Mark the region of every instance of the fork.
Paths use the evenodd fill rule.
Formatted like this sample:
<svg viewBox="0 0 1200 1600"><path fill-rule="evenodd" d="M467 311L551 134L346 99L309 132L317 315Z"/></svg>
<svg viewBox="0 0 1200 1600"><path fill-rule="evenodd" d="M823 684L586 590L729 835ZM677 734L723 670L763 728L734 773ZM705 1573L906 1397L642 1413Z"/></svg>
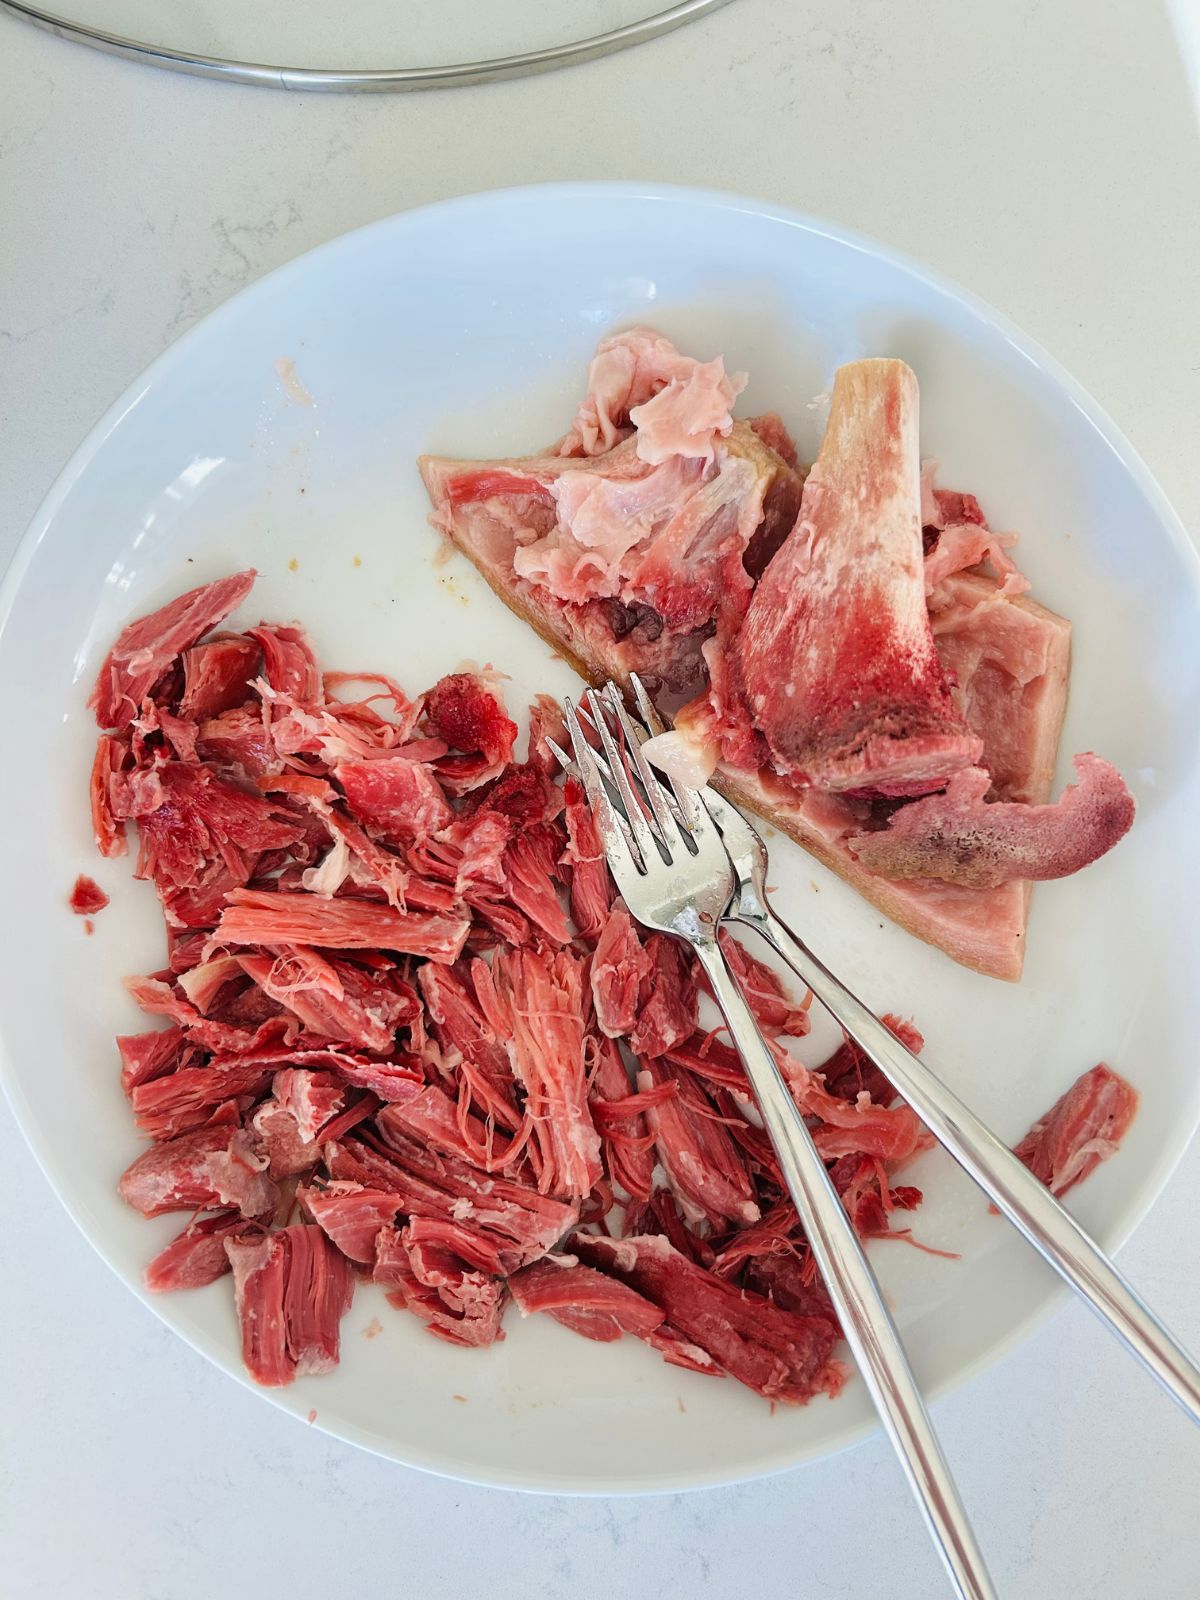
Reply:
<svg viewBox="0 0 1200 1600"><path fill-rule="evenodd" d="M610 870L631 914L647 927L687 941L703 969L738 1050L792 1198L851 1349L959 1595L965 1600L995 1600L995 1591L876 1277L790 1090L722 955L716 934L739 885L718 827L694 791L676 788L674 809L649 765L614 686L603 697L588 690L589 718L603 749L604 771L620 805L611 800L596 753L588 742L573 704L566 702L566 720L578 772L586 792ZM636 795L608 721L609 714L616 720L647 805ZM554 746L559 761L569 767L571 758Z"/></svg>
<svg viewBox="0 0 1200 1600"><path fill-rule="evenodd" d="M944 1147L1055 1270L1073 1287L1193 1420L1200 1423L1200 1369L1067 1210L992 1131L836 977L769 906L765 889L766 849L760 836L735 807L709 786L688 793L700 801L719 829L737 881L726 917L758 931L873 1062ZM643 686L633 674L632 683L640 714L653 732L663 727ZM624 737L639 744L643 736L631 718L623 717Z"/></svg>

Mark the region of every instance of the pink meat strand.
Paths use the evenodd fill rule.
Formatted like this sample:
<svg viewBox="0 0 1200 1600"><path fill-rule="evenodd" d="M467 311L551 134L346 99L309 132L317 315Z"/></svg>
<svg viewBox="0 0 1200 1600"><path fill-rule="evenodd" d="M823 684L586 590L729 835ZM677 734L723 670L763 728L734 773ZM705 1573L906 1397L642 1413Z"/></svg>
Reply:
<svg viewBox="0 0 1200 1600"><path fill-rule="evenodd" d="M352 815L378 838L397 846L407 846L429 834L435 834L450 826L454 818L445 794L434 773L423 762L397 755L368 761L344 762L334 768L334 774L342 788Z"/></svg>
<svg viewBox="0 0 1200 1600"><path fill-rule="evenodd" d="M250 1219L272 1214L278 1199L278 1189L265 1172L266 1160L255 1147L255 1142L235 1126L207 1127L150 1147L129 1166L117 1186L124 1200L147 1217L169 1212L231 1206Z"/></svg>
<svg viewBox="0 0 1200 1600"><path fill-rule="evenodd" d="M660 1235L614 1240L575 1234L570 1247L583 1262L613 1275L661 1308L672 1334L699 1349L714 1365L769 1399L801 1404L817 1393L837 1393L844 1381L844 1372L831 1358L836 1336L826 1319L783 1311L768 1299L732 1285L690 1261Z"/></svg>
<svg viewBox="0 0 1200 1600"><path fill-rule="evenodd" d="M132 720L146 694L181 653L192 646L247 598L256 575L251 569L191 590L124 628L101 667L89 703L101 728L121 727Z"/></svg>
<svg viewBox="0 0 1200 1600"><path fill-rule="evenodd" d="M354 1279L349 1265L319 1229L299 1223L256 1239L229 1238L225 1246L233 1271L236 1305L241 1327L243 1360L252 1377L263 1386L285 1386L298 1376L328 1372L338 1365L341 1322L353 1299Z"/></svg>
<svg viewBox="0 0 1200 1600"><path fill-rule="evenodd" d="M1042 1119L1038 1119L1014 1152L1055 1195L1060 1197L1090 1174L1096 1166L1114 1153L1130 1127L1138 1106L1138 1095L1131 1085L1103 1063L1082 1074Z"/></svg>
<svg viewBox="0 0 1200 1600"><path fill-rule="evenodd" d="M678 1093L647 1111L646 1120L655 1137L655 1148L672 1190L683 1206L715 1226L753 1224L761 1211L755 1198L755 1186L745 1158L724 1126L716 1119L715 1110L699 1082L680 1067L663 1060L649 1060L638 1077L639 1086L674 1084Z"/></svg>
<svg viewBox="0 0 1200 1600"><path fill-rule="evenodd" d="M665 1321L665 1311L644 1296L601 1271L579 1264L575 1257L550 1255L514 1274L507 1282L514 1301L523 1317L543 1311L587 1338L610 1343L626 1332L645 1339Z"/></svg>
<svg viewBox="0 0 1200 1600"><path fill-rule="evenodd" d="M377 1239L381 1229L393 1223L399 1209L399 1197L388 1190L373 1189L352 1181L331 1180L320 1186L304 1186L297 1190L297 1199L305 1213L323 1230L340 1252L353 1262L370 1266L375 1260Z"/></svg>
<svg viewBox="0 0 1200 1600"><path fill-rule="evenodd" d="M235 1212L224 1212L198 1218L187 1225L146 1267L144 1277L145 1286L155 1293L202 1287L216 1280L231 1270L226 1245L226 1240L259 1237L262 1230L255 1224L247 1221Z"/></svg>
<svg viewBox="0 0 1200 1600"><path fill-rule="evenodd" d="M306 943L332 949L386 949L447 963L455 961L462 952L470 926L469 918L421 912L403 912L379 903L348 899L325 901L318 898L280 892L234 888L227 896L227 905L217 925L217 937L224 943L236 945Z"/></svg>
<svg viewBox="0 0 1200 1600"><path fill-rule="evenodd" d="M572 1196L586 1196L601 1176L600 1141L588 1110L584 1056L585 1024L582 962L565 950L552 955L542 949L496 951L490 970L480 959L472 963L472 976L481 1009L498 1036L507 1040L514 1073L523 1087L543 1162L540 1186L544 1192Z"/></svg>
<svg viewBox="0 0 1200 1600"><path fill-rule="evenodd" d="M196 645L182 653L184 688L179 707L179 717L198 723L243 705L250 696L250 685L259 669L263 654L260 642L254 638L236 635L215 639Z"/></svg>

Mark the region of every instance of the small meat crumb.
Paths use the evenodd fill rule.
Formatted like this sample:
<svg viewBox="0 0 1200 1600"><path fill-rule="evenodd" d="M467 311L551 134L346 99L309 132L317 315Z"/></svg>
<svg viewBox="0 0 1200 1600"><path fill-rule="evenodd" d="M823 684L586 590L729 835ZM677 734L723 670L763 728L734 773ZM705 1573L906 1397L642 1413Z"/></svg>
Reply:
<svg viewBox="0 0 1200 1600"><path fill-rule="evenodd" d="M109 897L90 876L80 874L76 880L68 902L72 911L81 916L89 917L103 909L109 904Z"/></svg>
<svg viewBox="0 0 1200 1600"><path fill-rule="evenodd" d="M373 1339L384 1330L381 1321L377 1318L373 1318L369 1324L362 1330L362 1337L369 1339Z"/></svg>
<svg viewBox="0 0 1200 1600"><path fill-rule="evenodd" d="M467 1402L467 1396L456 1393L452 1395L452 1399L458 1402L465 1403Z"/></svg>
<svg viewBox="0 0 1200 1600"><path fill-rule="evenodd" d="M84 927L85 935L90 936L94 934L95 929L95 925L91 917L84 920Z"/></svg>
<svg viewBox="0 0 1200 1600"><path fill-rule="evenodd" d="M275 370L282 386L289 399L295 404L312 407L315 402L297 375L294 361L287 357L279 357L274 364Z"/></svg>
<svg viewBox="0 0 1200 1600"><path fill-rule="evenodd" d="M310 1425L316 1421L318 1413L315 1408L308 1412L306 1420Z"/></svg>

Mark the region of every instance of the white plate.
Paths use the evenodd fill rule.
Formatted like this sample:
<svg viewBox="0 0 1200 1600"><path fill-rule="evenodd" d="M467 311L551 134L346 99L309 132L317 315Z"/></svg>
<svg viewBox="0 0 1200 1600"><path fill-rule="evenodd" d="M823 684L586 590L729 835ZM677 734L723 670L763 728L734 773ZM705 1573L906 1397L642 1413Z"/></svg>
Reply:
<svg viewBox="0 0 1200 1600"><path fill-rule="evenodd" d="M139 1025L118 979L161 964L162 928L152 890L91 850L85 789L94 731L83 703L102 655L122 623L192 584L252 563L261 571L249 618L301 618L330 666L387 669L416 691L466 658L493 662L512 676L512 701L571 688L571 677L459 561L440 567L413 458L423 449L483 455L537 448L564 429L596 339L612 326L649 320L701 357L719 351L751 376L745 409L779 408L811 456L820 434L819 397L838 362L866 353L903 356L920 375L924 450L942 459L945 483L977 492L996 526L1021 530L1020 557L1039 597L1075 620L1075 669L1063 750L1098 749L1121 767L1140 801L1136 830L1108 860L1035 894L1025 981L1017 988L969 974L891 926L807 856L779 841L772 856L780 903L830 961L878 1007L914 1015L928 1036L928 1057L1003 1136L1016 1138L1080 1071L1106 1058L1142 1090L1142 1110L1121 1152L1071 1197L1079 1217L1110 1247L1129 1234L1179 1157L1197 1122L1195 942L1199 565L1177 522L1137 457L1076 385L993 311L886 250L810 220L721 195L607 185L544 188L475 197L401 215L324 246L239 295L174 346L114 408L77 453L34 522L3 589L0 673L7 688L7 779L0 797L9 938L0 976L5 1078L16 1112L54 1187L97 1249L137 1294L143 1265L181 1220L144 1221L117 1200L114 1181L139 1146L118 1082L112 1034ZM508 1339L486 1352L455 1351L363 1289L344 1325L342 1367L269 1398L345 1439L424 1468L487 1483L566 1491L667 1489L747 1478L834 1450L869 1426L869 1402L857 1381L837 1401L775 1411L739 1386L673 1370L635 1340L596 1346L545 1319L508 1317ZM918 1236L964 1256L948 1262L892 1242L872 1249L924 1387L935 1395L997 1351L1051 1301L1051 1275L939 1153L912 1172L928 1193ZM231 1373L242 1375L228 1282L148 1302L173 1328ZM64 902L76 872L91 871L114 897L90 939ZM311 406L278 373L279 359L291 359ZM377 1313L385 1331L360 1337Z"/></svg>

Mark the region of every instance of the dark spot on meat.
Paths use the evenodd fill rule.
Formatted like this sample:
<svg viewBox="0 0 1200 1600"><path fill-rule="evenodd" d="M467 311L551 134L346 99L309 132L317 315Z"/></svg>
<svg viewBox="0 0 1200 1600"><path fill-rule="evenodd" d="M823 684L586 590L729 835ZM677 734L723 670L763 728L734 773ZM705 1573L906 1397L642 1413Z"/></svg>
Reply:
<svg viewBox="0 0 1200 1600"><path fill-rule="evenodd" d="M748 575L757 582L772 558L792 531L798 517L803 481L797 473L779 474L764 497L762 520L750 540L743 555L743 564Z"/></svg>
<svg viewBox="0 0 1200 1600"><path fill-rule="evenodd" d="M632 636L636 643L654 643L661 635L664 625L662 616L651 607L639 602L629 605L613 597L602 602L603 613L615 639L620 641Z"/></svg>

